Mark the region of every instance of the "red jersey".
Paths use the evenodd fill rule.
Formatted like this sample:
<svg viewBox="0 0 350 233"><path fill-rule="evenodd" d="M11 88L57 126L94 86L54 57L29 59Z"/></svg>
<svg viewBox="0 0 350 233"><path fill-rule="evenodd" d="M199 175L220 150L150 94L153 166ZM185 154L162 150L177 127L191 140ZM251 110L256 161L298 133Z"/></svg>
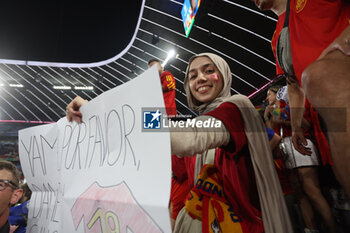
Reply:
<svg viewBox="0 0 350 233"><path fill-rule="evenodd" d="M175 83L175 79L173 75L168 71L164 71L161 75L160 77L161 81L161 85L162 85L164 89L163 94L165 105L168 117L173 117L177 115L176 105L175 100L175 87L176 87Z"/></svg>
<svg viewBox="0 0 350 233"><path fill-rule="evenodd" d="M185 164L188 180L188 189L191 190L194 186L194 179L197 179L197 177L194 177L195 170L196 156L196 155L192 157L184 157Z"/></svg>
<svg viewBox="0 0 350 233"><path fill-rule="evenodd" d="M331 1L323 0L290 0L290 18L289 25L294 72L301 85L301 77L302 71L319 57L322 52L350 23L350 5L340 0ZM285 12L279 16L275 31L271 43L273 52L276 58L276 47L279 35L283 27L285 16ZM284 74L276 59L276 74Z"/></svg>
<svg viewBox="0 0 350 233"><path fill-rule="evenodd" d="M301 75L304 69L318 58L324 49L326 49L341 33L349 24L350 14L350 4L342 0L290 0L290 17L289 26L291 41L291 47L294 70L299 81L301 84Z"/></svg>
<svg viewBox="0 0 350 233"><path fill-rule="evenodd" d="M257 191L254 172L252 165L244 128L243 120L239 110L234 104L227 102L222 104L214 110L206 114L214 117L222 121L230 133L231 135L231 142L226 146L222 146L216 150L214 166L215 165L219 171L217 173L224 189L224 194L232 207L240 216L244 220L241 224L243 232L260 233L264 232L263 224L261 218L260 206Z"/></svg>
<svg viewBox="0 0 350 233"><path fill-rule="evenodd" d="M185 205L186 199L187 196L189 192L188 188L188 184L187 180L183 181L184 182L179 182L176 178L172 177L171 182L171 186L170 201L172 205L172 211L171 215L172 219L176 220L178 214Z"/></svg>
<svg viewBox="0 0 350 233"><path fill-rule="evenodd" d="M194 174L195 168L196 156L179 158L174 155L172 155L172 171L175 176L182 181L186 180L187 178L188 187L188 191L190 191L194 186Z"/></svg>
<svg viewBox="0 0 350 233"><path fill-rule="evenodd" d="M185 164L184 158L179 158L175 155L173 155L171 156L172 168L173 176L176 177L176 181L177 180L181 183L187 179L186 165Z"/></svg>

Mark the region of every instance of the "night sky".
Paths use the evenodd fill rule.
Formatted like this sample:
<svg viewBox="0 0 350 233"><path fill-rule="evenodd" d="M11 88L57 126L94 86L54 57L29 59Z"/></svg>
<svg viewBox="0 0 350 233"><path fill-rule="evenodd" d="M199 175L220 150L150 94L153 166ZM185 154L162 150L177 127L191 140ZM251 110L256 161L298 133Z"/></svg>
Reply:
<svg viewBox="0 0 350 233"><path fill-rule="evenodd" d="M60 62L69 63L88 63L101 61L113 57L125 48L130 41L134 33L140 11L142 0L130 0L128 1L56 1L8 1L0 3L0 59L8 59L38 61Z"/></svg>

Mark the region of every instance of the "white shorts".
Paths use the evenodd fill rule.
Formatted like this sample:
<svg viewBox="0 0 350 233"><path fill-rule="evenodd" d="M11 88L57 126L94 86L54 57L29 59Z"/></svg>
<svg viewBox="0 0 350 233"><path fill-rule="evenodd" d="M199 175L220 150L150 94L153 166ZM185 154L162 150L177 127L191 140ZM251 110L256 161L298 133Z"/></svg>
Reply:
<svg viewBox="0 0 350 233"><path fill-rule="evenodd" d="M285 167L288 169L291 169L306 166L318 166L319 164L318 155L318 151L316 147L312 141L306 138L307 142L307 146L306 147L311 149L312 154L310 156L308 155L304 155L298 152L294 147L292 141L292 137L286 137L282 139L282 142L280 142L284 144L283 152L284 151L286 155L284 159L283 159Z"/></svg>

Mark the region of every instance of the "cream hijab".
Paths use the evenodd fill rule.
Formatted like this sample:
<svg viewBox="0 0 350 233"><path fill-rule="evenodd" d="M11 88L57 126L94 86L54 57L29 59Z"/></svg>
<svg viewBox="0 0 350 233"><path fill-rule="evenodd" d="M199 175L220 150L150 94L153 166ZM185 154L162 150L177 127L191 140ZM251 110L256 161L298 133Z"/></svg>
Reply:
<svg viewBox="0 0 350 233"><path fill-rule="evenodd" d="M236 105L239 109L244 122L244 128L254 170L259 197L265 233L291 233L293 232L289 217L288 211L286 206L279 181L276 172L266 131L261 118L249 99L245 96L241 95L235 95L231 96L230 92L231 84L231 72L229 67L225 60L215 54L209 53L202 53L190 58L185 77L184 86L187 96L188 103L191 108L203 114L215 109L223 102L230 102ZM190 91L189 84L188 73L191 63L194 59L203 56L209 57L216 66L221 74L224 82L223 89L215 99L208 103L199 103L192 95ZM206 159L208 151L200 155L197 155L196 164L196 170L200 169Z"/></svg>

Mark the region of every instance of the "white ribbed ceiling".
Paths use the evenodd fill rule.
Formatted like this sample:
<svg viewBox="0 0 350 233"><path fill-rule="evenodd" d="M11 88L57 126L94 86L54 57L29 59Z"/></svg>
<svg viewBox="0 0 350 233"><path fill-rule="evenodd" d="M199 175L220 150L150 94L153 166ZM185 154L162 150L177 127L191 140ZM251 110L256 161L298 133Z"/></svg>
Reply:
<svg viewBox="0 0 350 233"><path fill-rule="evenodd" d="M48 121L56 121L65 114L65 107L76 95L80 95L84 98L91 99L103 92L126 82L136 77L147 69L147 61L153 57L163 61L170 49L176 49L178 57L170 60L165 68L174 74L176 81L176 102L179 113L184 114L192 114L191 110L187 106L186 97L183 87L184 74L188 60L192 55L203 52L212 52L221 56L229 63L232 73L232 93L238 93L248 95L252 94L271 81L274 77L275 67L274 59L271 51L270 40L273 34L276 18L271 14L260 13L253 3L247 0L203 0L196 17L196 21L188 38L186 38L181 17L182 0L146 0L144 5L140 23L135 39L124 55L103 65L91 67L84 66L44 65L43 63L3 61L0 65L0 81L3 85L0 89L0 120ZM54 85L65 86L93 86L94 90L53 90ZM9 84L20 84L24 87L10 87ZM101 32L91 30L90 34L97 34Z"/></svg>

